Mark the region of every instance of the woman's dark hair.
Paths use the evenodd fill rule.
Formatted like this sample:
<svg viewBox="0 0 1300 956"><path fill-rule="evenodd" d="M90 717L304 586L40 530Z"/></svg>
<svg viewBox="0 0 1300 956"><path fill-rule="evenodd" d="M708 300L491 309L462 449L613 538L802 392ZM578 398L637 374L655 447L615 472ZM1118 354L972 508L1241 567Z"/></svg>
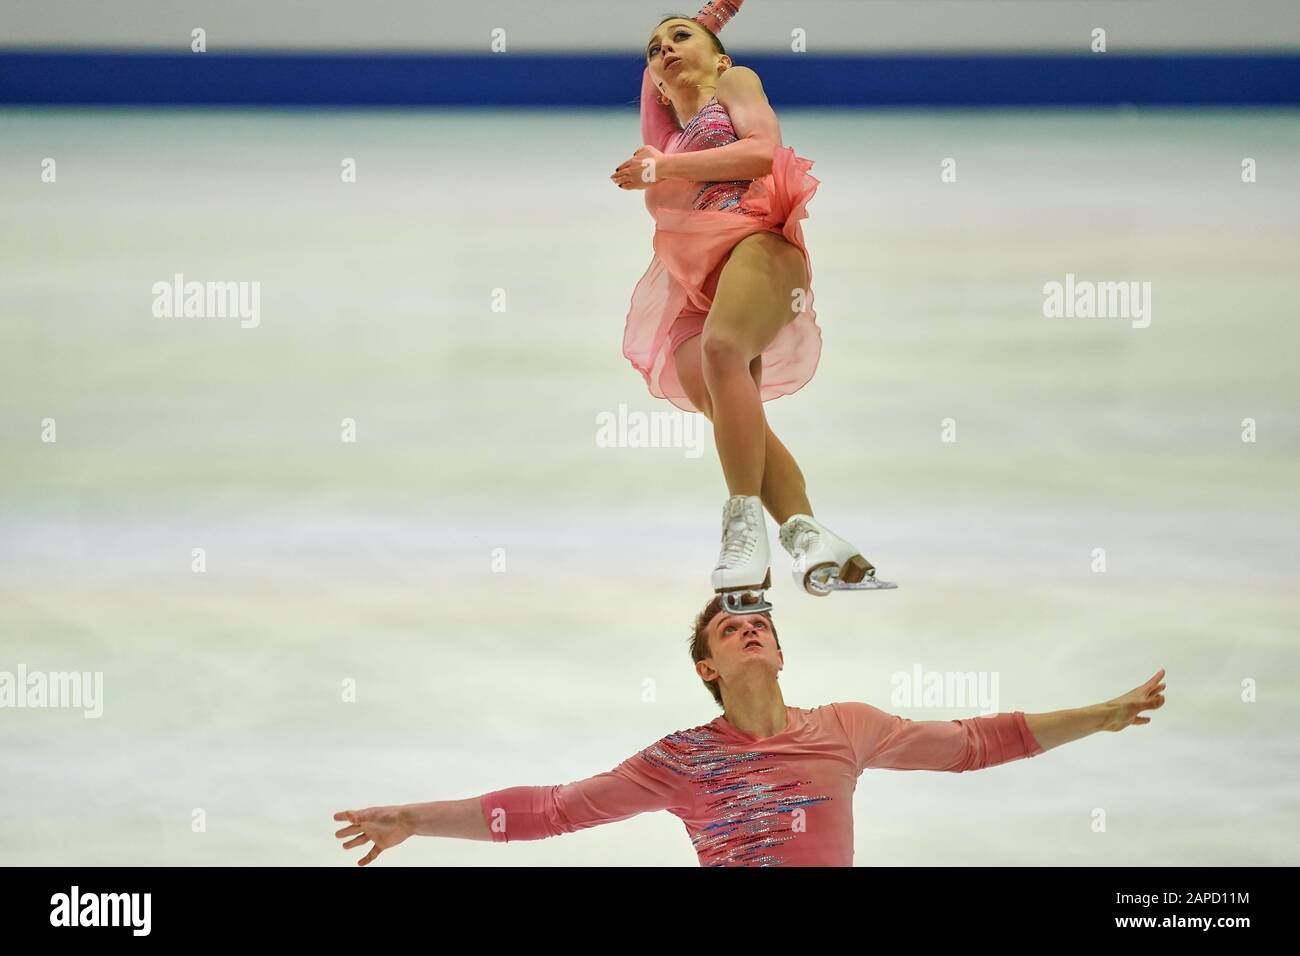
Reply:
<svg viewBox="0 0 1300 956"><path fill-rule="evenodd" d="M672 15L664 18L656 26L662 25L665 22L675 19L689 20L709 35L711 39L716 52L723 55L727 55L726 51L717 35L712 30L695 20L693 17L685 15Z"/></svg>
<svg viewBox="0 0 1300 956"><path fill-rule="evenodd" d="M723 608L723 595L717 594L697 616L693 626L692 636L690 640L690 652L693 661L697 663L711 656L708 641L708 625ZM712 695L719 706L725 708L718 680L707 681L701 678L702 682ZM777 650L780 649L779 637L769 611L763 611L762 616L766 618L776 641ZM755 594L745 594L741 600L743 605L757 603L758 599Z"/></svg>

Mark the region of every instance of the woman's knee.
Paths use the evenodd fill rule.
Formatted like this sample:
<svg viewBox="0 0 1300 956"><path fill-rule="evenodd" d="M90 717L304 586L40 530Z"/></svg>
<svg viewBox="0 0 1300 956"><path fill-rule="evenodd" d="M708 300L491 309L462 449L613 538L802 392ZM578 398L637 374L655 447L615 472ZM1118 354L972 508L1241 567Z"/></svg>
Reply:
<svg viewBox="0 0 1300 956"><path fill-rule="evenodd" d="M747 369L753 356L749 347L736 336L725 332L714 331L706 328L701 337L701 355L706 372L734 368Z"/></svg>

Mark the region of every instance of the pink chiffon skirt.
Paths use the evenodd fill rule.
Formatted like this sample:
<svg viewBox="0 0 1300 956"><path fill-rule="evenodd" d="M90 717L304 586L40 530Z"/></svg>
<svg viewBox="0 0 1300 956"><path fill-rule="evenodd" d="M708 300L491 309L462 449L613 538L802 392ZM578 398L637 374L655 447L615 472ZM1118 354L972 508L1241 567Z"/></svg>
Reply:
<svg viewBox="0 0 1300 956"><path fill-rule="evenodd" d="M808 217L806 207L820 183L808 173L814 162L795 155L793 148L781 146L775 150L772 173L753 181L739 201L752 215L732 211L659 208L653 211L656 223L651 264L634 289L626 321L623 354L644 377L651 394L689 412L698 411L683 390L674 368L673 350L681 341L702 330L722 269L737 243L750 235L768 230L782 235L803 253L810 283L803 300L804 310L787 323L764 351L760 394L763 402L797 391L811 380L820 358L821 334L816 322L811 285L812 269L800 221Z"/></svg>

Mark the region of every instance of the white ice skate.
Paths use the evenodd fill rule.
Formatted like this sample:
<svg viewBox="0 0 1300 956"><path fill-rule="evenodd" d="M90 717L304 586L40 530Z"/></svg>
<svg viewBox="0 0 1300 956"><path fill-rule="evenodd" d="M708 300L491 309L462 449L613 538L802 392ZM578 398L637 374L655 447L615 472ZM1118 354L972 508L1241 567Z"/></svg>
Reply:
<svg viewBox="0 0 1300 956"><path fill-rule="evenodd" d="M897 584L880 580L875 577L875 568L848 542L834 534L809 515L792 515L780 528L780 542L793 559L792 573L797 585L814 596L825 596L835 590L871 590L896 588Z"/></svg>
<svg viewBox="0 0 1300 956"><path fill-rule="evenodd" d="M724 507L722 525L722 545L718 563L712 574L712 584L715 591L722 593L724 606L729 613L754 613L771 609L762 592L771 586L770 552L763 508L760 497L735 495L729 498ZM745 592L757 592L757 603L744 603Z"/></svg>

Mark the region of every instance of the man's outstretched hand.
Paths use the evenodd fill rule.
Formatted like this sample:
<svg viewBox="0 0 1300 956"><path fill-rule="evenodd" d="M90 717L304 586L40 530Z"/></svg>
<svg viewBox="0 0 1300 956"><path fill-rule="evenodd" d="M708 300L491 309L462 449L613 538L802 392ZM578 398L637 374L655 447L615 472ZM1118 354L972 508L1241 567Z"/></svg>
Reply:
<svg viewBox="0 0 1300 956"><path fill-rule="evenodd" d="M358 865L365 866L374 860L384 850L400 844L412 834L401 818L400 807L387 806L338 812L334 816L334 821L345 821L351 824L336 832L335 837L348 838L342 845L343 850L369 842L374 844L366 855L358 861Z"/></svg>
<svg viewBox="0 0 1300 956"><path fill-rule="evenodd" d="M1104 706L1106 711L1102 729L1109 731L1118 731L1135 724L1148 724L1152 718L1140 716L1141 712L1160 708L1166 702L1163 693L1166 686L1163 680L1166 671L1162 668L1142 685L1123 695L1106 702Z"/></svg>

